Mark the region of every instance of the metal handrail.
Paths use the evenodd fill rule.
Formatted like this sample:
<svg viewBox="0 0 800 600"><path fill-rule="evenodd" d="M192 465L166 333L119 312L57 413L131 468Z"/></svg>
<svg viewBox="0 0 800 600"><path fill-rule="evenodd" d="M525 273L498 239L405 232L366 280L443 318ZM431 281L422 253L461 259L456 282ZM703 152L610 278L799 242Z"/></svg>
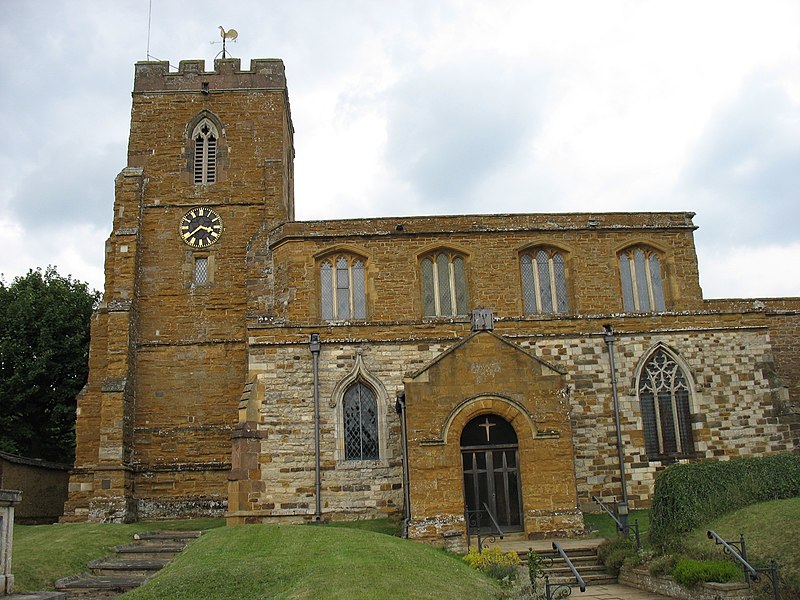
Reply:
<svg viewBox="0 0 800 600"><path fill-rule="evenodd" d="M742 566L744 570L746 581L748 574L752 581L758 581L760 573L768 574L771 580L773 596L775 600L780 600L778 570L777 562L773 559L770 562L770 567L766 568L755 568L747 561L744 535L740 533L740 540L737 542L728 542L724 540L714 531L708 529L707 533L708 539L714 539L717 545L723 545L725 553L732 555ZM734 547L735 543L740 545L741 553Z"/></svg>
<svg viewBox="0 0 800 600"><path fill-rule="evenodd" d="M592 498L615 522L619 531L624 532L624 527L620 520L613 513L598 497L593 495Z"/></svg>
<svg viewBox="0 0 800 600"><path fill-rule="evenodd" d="M638 519L634 519L634 524L632 528L628 524L627 531L625 526L616 516L598 497L593 495L592 498L614 521L617 526L617 530L628 537L630 537L631 529L632 529L637 550L641 550L641 541L638 523Z"/></svg>
<svg viewBox="0 0 800 600"><path fill-rule="evenodd" d="M574 566L572 562L567 555L559 543L554 541L552 544L552 548L557 551L570 569L578 582L580 591L585 593L586 586L585 582Z"/></svg>
<svg viewBox="0 0 800 600"><path fill-rule="evenodd" d="M490 509L486 502L483 502L484 509L488 515L493 525L501 539L503 539L504 533L497 520L495 516Z"/></svg>
<svg viewBox="0 0 800 600"><path fill-rule="evenodd" d="M739 553L735 548L723 539L715 532L711 530L707 530L707 538L715 540L717 544L723 545L725 551L734 557L743 567L753 581L757 580L759 575L757 570L744 558Z"/></svg>

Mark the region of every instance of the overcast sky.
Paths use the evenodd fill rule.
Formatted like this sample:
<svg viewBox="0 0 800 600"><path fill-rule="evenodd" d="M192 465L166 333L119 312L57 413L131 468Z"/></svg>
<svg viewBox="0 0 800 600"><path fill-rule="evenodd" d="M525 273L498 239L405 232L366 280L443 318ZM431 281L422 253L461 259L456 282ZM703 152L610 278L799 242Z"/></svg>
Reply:
<svg viewBox="0 0 800 600"><path fill-rule="evenodd" d="M296 136L296 210L298 220L424 214L607 211L694 211L702 287L706 297L800 296L800 3L796 0L647 1L363 0L152 0L149 55L177 66L179 60L205 58L208 70L220 47L218 25L238 30L239 40L228 49L248 69L251 57L284 59ZM32 268L51 265L102 290L104 242L111 229L114 178L125 165L134 63L148 57L148 0L0 0L0 112L6 141L0 147L0 270L6 282Z"/></svg>

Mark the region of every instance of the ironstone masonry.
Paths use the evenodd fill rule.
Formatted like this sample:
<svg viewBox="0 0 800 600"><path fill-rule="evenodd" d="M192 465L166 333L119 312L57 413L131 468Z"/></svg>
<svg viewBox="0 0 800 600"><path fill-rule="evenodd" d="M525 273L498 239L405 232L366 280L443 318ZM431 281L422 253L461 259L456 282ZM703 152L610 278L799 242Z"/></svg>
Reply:
<svg viewBox="0 0 800 600"><path fill-rule="evenodd" d="M283 62L257 59L244 71L237 59L225 59L206 72L202 61L183 61L174 73L162 61L136 64L128 164L116 179L113 229L106 245L106 286L102 305L93 317L89 381L78 400L77 450L63 519L110 521L197 515L226 515L229 523L371 518L407 514L408 535L434 543L465 532L470 511L484 505L529 537L577 532L592 495L618 500L621 492L608 352L602 326L613 325L627 484L632 506L647 506L657 472L672 462L710 458L722 459L798 450L798 299L705 300L700 288L691 212L427 216L299 222L294 220L293 133ZM213 245L190 239L180 220L200 209L212 209L225 225ZM644 382L657 363L679 377L649 409ZM626 307L625 284L638 277L638 289L663 298L663 307ZM638 247L656 262L625 268L623 257ZM310 334L319 334L316 416ZM533 296L565 303L561 310L531 309ZM195 136L201 123L210 123L214 144ZM434 295L447 305L449 288L455 310L432 309ZM533 256L539 279L525 273L524 256ZM680 452L667 452L671 435L680 437ZM352 413L354 393L364 394L359 414ZM370 448L353 458L353 440Z"/></svg>

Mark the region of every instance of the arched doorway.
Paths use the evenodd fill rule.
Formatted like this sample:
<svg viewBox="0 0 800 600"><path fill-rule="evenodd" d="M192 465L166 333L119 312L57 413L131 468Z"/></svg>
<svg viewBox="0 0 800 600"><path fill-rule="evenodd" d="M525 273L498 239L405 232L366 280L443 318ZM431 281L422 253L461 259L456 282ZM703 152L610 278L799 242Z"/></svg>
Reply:
<svg viewBox="0 0 800 600"><path fill-rule="evenodd" d="M461 447L464 483L464 497L470 531L476 529L478 521L469 517L477 511L488 509L504 531L522 531L523 527L519 472L517 435L510 423L501 417L491 414L484 414L469 421L462 431L460 443ZM491 529L486 514L482 512L480 522L481 529Z"/></svg>

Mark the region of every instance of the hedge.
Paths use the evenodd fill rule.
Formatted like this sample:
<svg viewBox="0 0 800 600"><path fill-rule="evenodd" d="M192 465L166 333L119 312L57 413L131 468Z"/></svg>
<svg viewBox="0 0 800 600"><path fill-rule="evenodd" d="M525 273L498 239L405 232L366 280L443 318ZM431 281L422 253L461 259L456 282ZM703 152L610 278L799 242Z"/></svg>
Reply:
<svg viewBox="0 0 800 600"><path fill-rule="evenodd" d="M659 475L656 481L650 517L650 539L652 543L663 548L671 547L679 536L723 514L757 502L800 496L800 455L780 454L764 457L739 459L728 461L704 461L670 466Z"/></svg>

